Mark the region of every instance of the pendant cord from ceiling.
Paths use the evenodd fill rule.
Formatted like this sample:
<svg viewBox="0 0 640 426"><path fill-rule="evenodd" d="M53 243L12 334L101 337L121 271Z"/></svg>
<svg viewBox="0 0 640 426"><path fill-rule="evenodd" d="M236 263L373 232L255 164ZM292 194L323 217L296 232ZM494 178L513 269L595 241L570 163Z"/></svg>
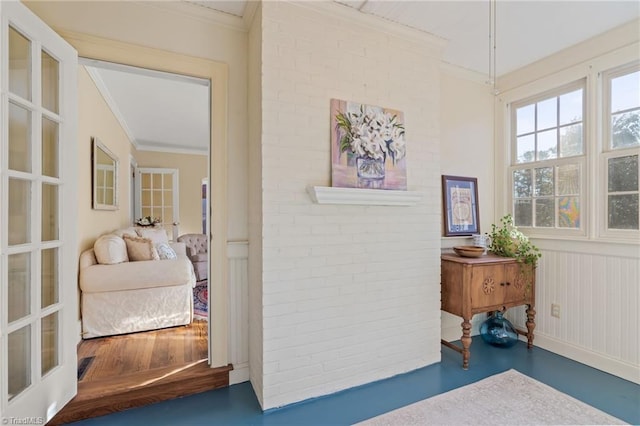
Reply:
<svg viewBox="0 0 640 426"><path fill-rule="evenodd" d="M498 95L497 84L497 69L496 65L497 61L497 48L496 50L497 42L497 25L496 12L497 0L489 0L489 76L489 81L492 86L492 92L494 95Z"/></svg>

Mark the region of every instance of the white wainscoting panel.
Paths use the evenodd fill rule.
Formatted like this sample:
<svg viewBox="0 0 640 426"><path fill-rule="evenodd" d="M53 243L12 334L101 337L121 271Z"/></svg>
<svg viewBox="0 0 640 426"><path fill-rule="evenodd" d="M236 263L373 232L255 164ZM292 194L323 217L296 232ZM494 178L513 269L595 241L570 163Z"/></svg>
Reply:
<svg viewBox="0 0 640 426"><path fill-rule="evenodd" d="M230 242L227 247L228 257L229 303L229 358L234 367L230 374L230 384L242 383L249 380L249 365L248 294L248 242Z"/></svg>
<svg viewBox="0 0 640 426"><path fill-rule="evenodd" d="M543 248L536 275L536 324L534 345L538 346L634 382L640 383L640 317L639 313L640 297L640 262L636 247L628 246L630 255L581 253ZM525 317L524 306L509 311L508 318L519 327L524 327ZM551 317L551 304L558 304L560 308L560 318ZM600 253L612 253L604 248Z"/></svg>

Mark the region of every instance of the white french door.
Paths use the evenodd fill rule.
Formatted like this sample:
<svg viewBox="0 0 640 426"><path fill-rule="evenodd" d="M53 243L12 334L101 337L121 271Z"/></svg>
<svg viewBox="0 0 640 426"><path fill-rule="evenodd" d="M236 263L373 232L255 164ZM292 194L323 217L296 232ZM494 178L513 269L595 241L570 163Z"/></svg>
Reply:
<svg viewBox="0 0 640 426"><path fill-rule="evenodd" d="M0 414L3 424L28 421L34 424L48 421L76 394L77 342L77 239L76 235L77 195L76 183L77 167L77 55L74 49L18 1L0 1L0 286Z"/></svg>
<svg viewBox="0 0 640 426"><path fill-rule="evenodd" d="M138 168L136 183L136 213L138 218L150 216L153 218L159 218L168 235L172 235L174 242L178 235L173 235L178 233L177 228L179 225L179 173L178 169L155 168Z"/></svg>

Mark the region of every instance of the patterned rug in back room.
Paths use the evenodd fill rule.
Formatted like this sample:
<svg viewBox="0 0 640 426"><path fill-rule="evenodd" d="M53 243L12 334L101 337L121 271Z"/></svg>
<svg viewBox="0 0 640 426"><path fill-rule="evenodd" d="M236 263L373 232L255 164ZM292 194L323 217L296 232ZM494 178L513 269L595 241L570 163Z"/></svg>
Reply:
<svg viewBox="0 0 640 426"><path fill-rule="evenodd" d="M197 282L193 290L194 304L194 319L203 320L208 320L207 310L208 312L208 297L207 280Z"/></svg>

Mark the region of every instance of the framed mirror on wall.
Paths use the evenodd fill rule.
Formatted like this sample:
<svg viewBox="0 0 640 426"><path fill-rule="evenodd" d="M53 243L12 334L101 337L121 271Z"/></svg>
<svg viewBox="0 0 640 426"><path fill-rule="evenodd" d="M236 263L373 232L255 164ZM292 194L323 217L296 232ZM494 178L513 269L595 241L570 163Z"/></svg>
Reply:
<svg viewBox="0 0 640 426"><path fill-rule="evenodd" d="M93 144L92 157L92 199L93 209L100 210L118 210L118 159L96 136L91 139Z"/></svg>

